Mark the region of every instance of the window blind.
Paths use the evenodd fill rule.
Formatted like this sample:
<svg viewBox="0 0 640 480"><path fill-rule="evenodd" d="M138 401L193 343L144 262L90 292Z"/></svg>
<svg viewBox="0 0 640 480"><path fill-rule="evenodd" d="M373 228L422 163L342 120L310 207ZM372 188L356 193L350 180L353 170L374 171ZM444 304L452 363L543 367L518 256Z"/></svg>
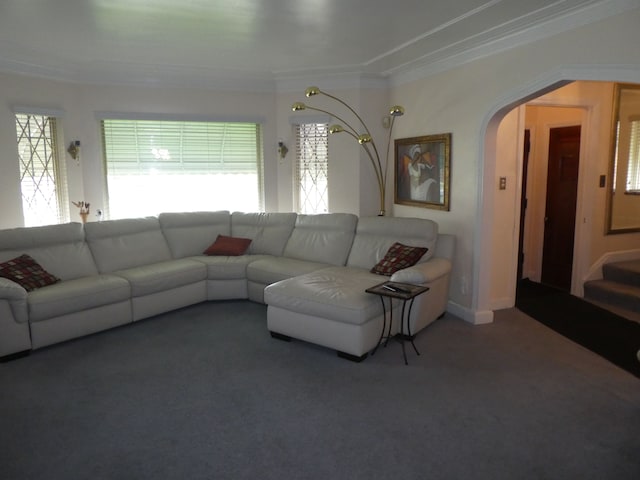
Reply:
<svg viewBox="0 0 640 480"><path fill-rule="evenodd" d="M228 123L139 120L102 120L104 143L108 174L139 174L144 175L154 172L173 174L189 173L198 174L223 173L258 173L257 151L258 152L259 125L251 123Z"/></svg>
<svg viewBox="0 0 640 480"><path fill-rule="evenodd" d="M220 122L118 118L101 120L108 198L106 209L107 218L122 218L135 216L156 215L161 212L176 211L218 210L259 211L263 210L262 143L260 124L247 122Z"/></svg>
<svg viewBox="0 0 640 480"><path fill-rule="evenodd" d="M640 193L640 119L632 118L630 122L630 131L629 154L626 186L625 191L627 192Z"/></svg>

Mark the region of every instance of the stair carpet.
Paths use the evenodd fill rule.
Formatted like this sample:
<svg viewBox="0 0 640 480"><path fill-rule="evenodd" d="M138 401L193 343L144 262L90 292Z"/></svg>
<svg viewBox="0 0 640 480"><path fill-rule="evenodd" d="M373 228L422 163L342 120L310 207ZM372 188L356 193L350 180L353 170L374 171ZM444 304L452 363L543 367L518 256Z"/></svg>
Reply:
<svg viewBox="0 0 640 480"><path fill-rule="evenodd" d="M584 299L623 317L640 323L640 260L617 262L603 265L603 279L587 281L584 285Z"/></svg>

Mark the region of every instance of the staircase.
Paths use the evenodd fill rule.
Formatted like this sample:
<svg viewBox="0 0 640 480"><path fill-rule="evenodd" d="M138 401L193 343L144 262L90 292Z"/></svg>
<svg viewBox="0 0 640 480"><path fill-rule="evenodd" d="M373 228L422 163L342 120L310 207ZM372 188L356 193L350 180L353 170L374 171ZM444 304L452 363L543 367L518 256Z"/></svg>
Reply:
<svg viewBox="0 0 640 480"><path fill-rule="evenodd" d="M633 260L602 265L603 279L587 281L584 285L584 299L623 317L640 323L640 260Z"/></svg>

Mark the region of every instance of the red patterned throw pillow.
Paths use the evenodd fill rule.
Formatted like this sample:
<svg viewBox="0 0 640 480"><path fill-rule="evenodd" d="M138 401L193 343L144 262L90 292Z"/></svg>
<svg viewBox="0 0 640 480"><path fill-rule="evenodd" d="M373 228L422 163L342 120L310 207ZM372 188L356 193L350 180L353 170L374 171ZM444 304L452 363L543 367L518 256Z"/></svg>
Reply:
<svg viewBox="0 0 640 480"><path fill-rule="evenodd" d="M420 259L429 249L425 247L415 247L409 246L396 242L389 249L383 258L371 269L371 273L375 273L381 275L390 276L397 271L411 266L417 263Z"/></svg>
<svg viewBox="0 0 640 480"><path fill-rule="evenodd" d="M251 243L251 239L236 237L231 237L222 235L218 235L216 241L203 252L206 255L215 255L238 256L243 255L246 251Z"/></svg>
<svg viewBox="0 0 640 480"><path fill-rule="evenodd" d="M25 290L30 291L58 282L60 279L44 270L31 256L25 254L0 264L0 277L4 277L17 283L22 286Z"/></svg>

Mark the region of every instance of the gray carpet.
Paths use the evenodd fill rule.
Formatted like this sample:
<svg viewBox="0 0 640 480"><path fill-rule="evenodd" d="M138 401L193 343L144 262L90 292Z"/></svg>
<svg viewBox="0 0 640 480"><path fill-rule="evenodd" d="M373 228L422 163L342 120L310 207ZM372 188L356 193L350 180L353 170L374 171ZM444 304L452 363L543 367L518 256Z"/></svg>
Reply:
<svg viewBox="0 0 640 480"><path fill-rule="evenodd" d="M0 365L0 478L5 479L228 479L635 479L640 478L640 381L632 375L513 309L497 312L494 324L474 327L448 314L419 334L415 342L422 354L419 358L409 349L409 367L403 364L400 346L394 342L359 365L339 358L332 351L301 342L287 343L268 337L264 306L242 301L203 304L35 352L28 357Z"/></svg>

